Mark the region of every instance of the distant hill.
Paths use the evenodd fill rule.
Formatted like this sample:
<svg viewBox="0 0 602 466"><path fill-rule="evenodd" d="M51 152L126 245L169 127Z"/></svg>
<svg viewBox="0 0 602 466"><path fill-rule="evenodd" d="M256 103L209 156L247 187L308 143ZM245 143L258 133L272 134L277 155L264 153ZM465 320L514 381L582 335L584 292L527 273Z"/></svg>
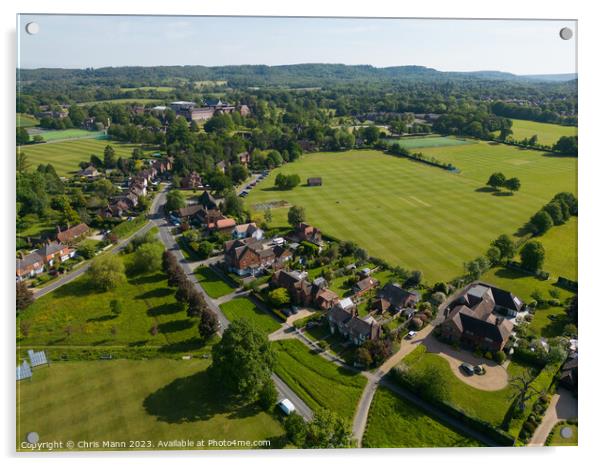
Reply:
<svg viewBox="0 0 602 466"><path fill-rule="evenodd" d="M552 82L565 82L574 80L578 79L577 73L566 73L564 74L555 74L533 75L523 75L522 77L532 80Z"/></svg>

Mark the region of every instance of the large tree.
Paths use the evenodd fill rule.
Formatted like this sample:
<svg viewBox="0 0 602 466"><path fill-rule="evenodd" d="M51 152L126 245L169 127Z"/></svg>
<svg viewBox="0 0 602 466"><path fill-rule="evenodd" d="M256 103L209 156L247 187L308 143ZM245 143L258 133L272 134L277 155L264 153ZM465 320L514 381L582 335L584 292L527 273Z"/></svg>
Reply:
<svg viewBox="0 0 602 466"><path fill-rule="evenodd" d="M33 292L28 288L27 284L23 281L19 281L16 285L16 307L18 311L23 310L33 303L34 299Z"/></svg>
<svg viewBox="0 0 602 466"><path fill-rule="evenodd" d="M213 360L211 370L215 379L219 385L235 398L244 402L254 402L265 384L271 383L271 375L275 360L275 357L267 337L245 319L233 321L225 331L221 340L212 349Z"/></svg>
<svg viewBox="0 0 602 466"><path fill-rule="evenodd" d="M351 436L351 429L347 421L333 412L325 409L318 409L314 414L313 420L308 424L305 439L304 448L318 448L322 449L333 448L346 448L350 446Z"/></svg>
<svg viewBox="0 0 602 466"><path fill-rule="evenodd" d="M299 206L292 206L288 212L288 222L290 226L296 227L300 223L305 222L305 211L303 207Z"/></svg>
<svg viewBox="0 0 602 466"><path fill-rule="evenodd" d="M534 272L542 269L545 258L545 250L541 242L533 240L526 243L523 247L520 252L521 259L521 263L522 267L528 270L534 271Z"/></svg>
<svg viewBox="0 0 602 466"><path fill-rule="evenodd" d="M126 278L125 273L125 268L121 258L113 254L106 254L98 257L93 260L88 271L90 282L93 286L103 291L105 291L116 288L119 285L125 282Z"/></svg>
<svg viewBox="0 0 602 466"><path fill-rule="evenodd" d="M538 212L530 219L530 223L532 231L537 235L542 235L551 228L554 224L553 219L547 211L542 209Z"/></svg>
<svg viewBox="0 0 602 466"><path fill-rule="evenodd" d="M496 239L491 243L491 246L498 248L500 252L501 259L512 259L516 252L516 246L514 242L508 234L502 234Z"/></svg>
<svg viewBox="0 0 602 466"><path fill-rule="evenodd" d="M506 178L504 174L500 172L496 172L492 174L487 182L487 185L495 189L498 189L503 186L506 180Z"/></svg>
<svg viewBox="0 0 602 466"><path fill-rule="evenodd" d="M134 254L134 269L140 273L146 273L160 270L162 262L162 256L164 248L160 242L146 242L138 247Z"/></svg>
<svg viewBox="0 0 602 466"><path fill-rule="evenodd" d="M186 201L183 194L178 190L172 190L167 193L166 197L165 210L169 212L177 210L186 206Z"/></svg>
<svg viewBox="0 0 602 466"><path fill-rule="evenodd" d="M219 321L216 314L209 308L205 307L202 311L200 317L200 322L198 326L199 333L202 339L206 339L212 336L217 333L220 327Z"/></svg>

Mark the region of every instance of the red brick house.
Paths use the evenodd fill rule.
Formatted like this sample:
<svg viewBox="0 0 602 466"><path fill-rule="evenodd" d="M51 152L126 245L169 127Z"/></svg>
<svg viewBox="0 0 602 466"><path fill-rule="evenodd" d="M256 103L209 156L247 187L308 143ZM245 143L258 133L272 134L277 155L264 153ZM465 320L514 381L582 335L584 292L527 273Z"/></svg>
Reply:
<svg viewBox="0 0 602 466"><path fill-rule="evenodd" d="M67 244L73 244L78 240L86 236L90 232L90 228L84 223L80 223L80 224L62 231L61 232L60 227L57 227L58 231L56 238L59 242Z"/></svg>
<svg viewBox="0 0 602 466"><path fill-rule="evenodd" d="M371 290L378 287L380 285L379 281L371 277L367 277L357 282L353 287L353 291L356 296L360 296L365 294Z"/></svg>
<svg viewBox="0 0 602 466"><path fill-rule="evenodd" d="M45 264L51 267L58 262L64 262L75 255L75 251L71 249L66 245L56 242L47 242L42 247L23 257L16 260L16 277L20 280L32 277L43 272Z"/></svg>
<svg viewBox="0 0 602 466"><path fill-rule="evenodd" d="M193 171L181 179L181 187L185 189L193 189L202 188L202 180L200 175L195 171Z"/></svg>
<svg viewBox="0 0 602 466"><path fill-rule="evenodd" d="M225 242L224 250L224 260L229 270L241 276L250 275L256 275L272 265L276 262L282 259L277 258L274 248L265 241L258 241L251 237L246 239L238 239Z"/></svg>
<svg viewBox="0 0 602 466"><path fill-rule="evenodd" d="M294 231L290 233L287 237L288 241L297 242L307 241L320 246L322 243L322 236L321 231L317 228L304 222L299 224L295 227Z"/></svg>
<svg viewBox="0 0 602 466"><path fill-rule="evenodd" d="M319 278L310 283L306 278L307 274L305 272L278 270L272 276L270 282L271 288L285 288L288 292L292 302L304 306L314 306L320 309L325 310L329 309L339 301L339 296L334 292L328 289L326 280Z"/></svg>

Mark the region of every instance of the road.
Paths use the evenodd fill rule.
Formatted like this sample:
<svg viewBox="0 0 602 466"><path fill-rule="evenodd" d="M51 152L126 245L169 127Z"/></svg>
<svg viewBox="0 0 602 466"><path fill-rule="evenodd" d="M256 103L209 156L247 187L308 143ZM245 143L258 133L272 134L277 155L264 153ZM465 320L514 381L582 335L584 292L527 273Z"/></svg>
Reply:
<svg viewBox="0 0 602 466"><path fill-rule="evenodd" d="M90 268L90 260L79 267L66 274L44 287L34 291L34 298L36 299L45 295L68 283L84 274ZM106 254L116 254L123 250L132 239L137 236L142 235L149 231L154 226L153 221L149 222L130 236L121 240L111 249ZM161 197L164 196L165 188L156 195L149 209L149 217L156 216L161 206L159 202Z"/></svg>

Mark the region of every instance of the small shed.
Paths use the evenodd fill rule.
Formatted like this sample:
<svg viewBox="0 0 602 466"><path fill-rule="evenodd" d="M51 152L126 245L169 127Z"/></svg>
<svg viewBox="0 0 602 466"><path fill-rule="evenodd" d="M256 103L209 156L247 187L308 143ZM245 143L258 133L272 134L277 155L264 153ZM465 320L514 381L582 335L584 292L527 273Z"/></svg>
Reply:
<svg viewBox="0 0 602 466"><path fill-rule="evenodd" d="M322 178L320 177L311 177L307 179L307 185L310 186L321 186L322 184Z"/></svg>

